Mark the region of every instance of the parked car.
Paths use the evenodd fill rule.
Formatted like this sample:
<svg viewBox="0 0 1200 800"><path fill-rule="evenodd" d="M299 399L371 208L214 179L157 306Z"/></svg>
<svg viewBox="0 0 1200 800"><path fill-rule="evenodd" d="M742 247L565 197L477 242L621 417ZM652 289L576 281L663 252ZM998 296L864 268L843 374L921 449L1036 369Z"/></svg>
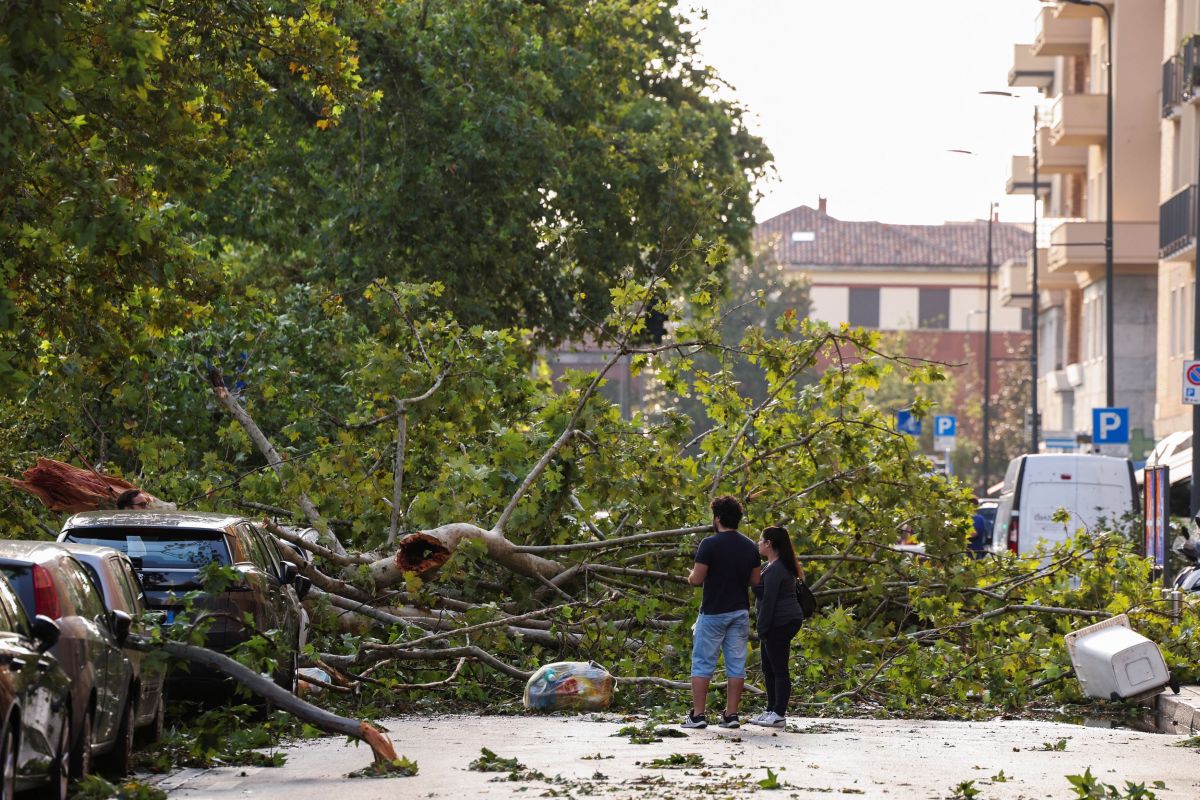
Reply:
<svg viewBox="0 0 1200 800"><path fill-rule="evenodd" d="M279 685L294 691L298 653L305 636L300 598L297 567L283 559L277 541L255 521L238 516L214 513L147 511L101 511L79 513L66 520L59 541L116 548L128 555L140 577L149 607L167 612L169 622L184 606L184 594L203 589L199 569L213 562L234 567L241 579L219 594L202 596L196 608L215 613L208 630L206 647L226 652L255 634L240 622L247 613L258 631L279 630L288 649L274 678ZM204 684L226 681L221 675L192 666L189 672L172 677L182 687L202 688Z"/></svg>
<svg viewBox="0 0 1200 800"><path fill-rule="evenodd" d="M151 612L146 602L143 590L131 560L124 553L112 548L64 542L64 547L86 568L101 591L106 609L127 613L133 620L133 631L147 637L151 632L150 614L159 612ZM149 663L147 654L136 650L125 650L132 667L134 709L132 729L122 731L124 735L132 736L135 730L143 730L147 741L157 741L162 737L165 714L164 671Z"/></svg>
<svg viewBox="0 0 1200 800"><path fill-rule="evenodd" d="M66 800L68 793L70 750L70 682L57 661L48 651L58 642L60 627L48 617L38 616L31 622L11 585L0 576L0 730L0 785L3 797L8 800L19 790L42 788L44 796L58 800Z"/></svg>
<svg viewBox="0 0 1200 800"><path fill-rule="evenodd" d="M62 633L50 651L71 679L70 708L72 728L70 773L79 778L91 771L93 756L111 753L117 771L125 770L129 761L131 744L121 726L128 724L133 698L132 665L122 648L132 621L127 613L105 609L100 590L84 567L61 546L45 542L0 540L0 570L9 580L28 616L43 615L57 622Z"/></svg>
<svg viewBox="0 0 1200 800"><path fill-rule="evenodd" d="M991 549L996 552L1007 550L1020 554L1030 552L1041 539L1052 544L1062 541L1079 527L1092 527L1101 519L1115 520L1139 508L1138 494L1131 462L1127 459L1091 454L1026 454L1013 459L1008 466L996 512ZM1065 526L1052 520L1054 514L1060 507L1071 513L1071 523Z"/></svg>

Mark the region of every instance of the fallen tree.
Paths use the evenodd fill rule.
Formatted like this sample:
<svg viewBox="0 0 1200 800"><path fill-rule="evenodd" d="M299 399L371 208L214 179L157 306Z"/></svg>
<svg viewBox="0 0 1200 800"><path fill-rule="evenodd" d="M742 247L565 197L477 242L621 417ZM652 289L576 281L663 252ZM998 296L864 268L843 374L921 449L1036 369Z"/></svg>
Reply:
<svg viewBox="0 0 1200 800"><path fill-rule="evenodd" d="M698 593L684 581L696 544L708 529L710 497L731 492L747 505L746 532L779 523L791 529L822 611L797 638L797 658L809 711L885 708L890 713L970 714L992 707L1020 708L1042 694L1077 700L1060 635L1083 623L1124 611L1164 647L1174 668L1195 662L1199 650L1192 629L1172 624L1150 582L1150 566L1120 530L1084 532L1053 552L1024 559L1002 554L977 560L966 549L973 500L966 491L940 477L872 401L872 390L887 373L900 374L918 390L914 413L928 412L920 387L941 379L942 366L880 352L873 333L823 327L785 314L774 331L752 328L736 346L720 342L713 308L673 322L662 344L642 339L648 309L668 311L652 282L625 286L604 329L609 356L599 369L546 379L530 373L524 341L514 333L461 328L421 287L372 286L353 315L339 305L288 309L288 316L310 318L308 341L262 327L263 369L241 373L242 391L233 391L211 363L201 373L213 404L228 420L213 437L238 449L238 458L210 455L189 473L160 472L191 503L272 509L267 527L308 554L290 556L316 588L306 602L313 621L313 649L303 660L331 671L340 687L393 703L444 692L479 701L515 693L537 666L554 660L595 660L609 667L629 694L684 690ZM648 409L626 418L603 391L617 367L649 376L656 388ZM711 426L699 431L671 409L683 394L701 402ZM764 391L752 399L743 394L732 365L760 369ZM317 377L296 377L301 354L307 366L338 365ZM299 388L283 393L278 363ZM919 555L896 546L914 538L924 545ZM712 369L697 367L700 353L711 355Z"/></svg>

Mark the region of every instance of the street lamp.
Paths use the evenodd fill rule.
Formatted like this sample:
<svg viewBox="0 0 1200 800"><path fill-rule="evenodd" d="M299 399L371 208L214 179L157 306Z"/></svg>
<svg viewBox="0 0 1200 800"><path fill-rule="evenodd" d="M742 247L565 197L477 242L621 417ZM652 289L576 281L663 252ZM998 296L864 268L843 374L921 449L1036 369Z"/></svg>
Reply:
<svg viewBox="0 0 1200 800"><path fill-rule="evenodd" d="M1105 326L1106 348L1106 406L1112 408L1115 404L1114 375L1114 311L1113 218L1113 152L1114 146L1113 121L1112 19L1112 15L1107 6L1097 0L1060 0L1068 4L1098 8L1105 15L1106 39L1105 65L1106 75L1106 207L1105 230Z"/></svg>
<svg viewBox="0 0 1200 800"><path fill-rule="evenodd" d="M1038 132L1039 115L1036 101L1033 108L1032 151L1032 189L1034 202L1032 221L1032 259L1030 284L1031 312L1030 369L1031 373L1030 398L1031 420L1030 452L1036 454L1040 449L1040 420L1038 398L1038 387L1039 375L1038 368L1039 354L1040 322L1039 317L1040 307L1038 248L1038 212L1041 187L1039 177L1038 154ZM1004 91L982 91L981 95L1020 98L1016 94Z"/></svg>

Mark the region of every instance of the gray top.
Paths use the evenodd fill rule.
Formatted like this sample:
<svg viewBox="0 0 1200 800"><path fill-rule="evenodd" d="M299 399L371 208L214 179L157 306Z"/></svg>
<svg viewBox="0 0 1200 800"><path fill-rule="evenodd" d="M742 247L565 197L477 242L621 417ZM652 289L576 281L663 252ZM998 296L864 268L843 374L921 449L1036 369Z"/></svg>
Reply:
<svg viewBox="0 0 1200 800"><path fill-rule="evenodd" d="M805 618L796 597L795 578L778 560L768 564L762 569L760 585L753 588L757 598L757 630L760 638L773 628L790 622L801 621Z"/></svg>

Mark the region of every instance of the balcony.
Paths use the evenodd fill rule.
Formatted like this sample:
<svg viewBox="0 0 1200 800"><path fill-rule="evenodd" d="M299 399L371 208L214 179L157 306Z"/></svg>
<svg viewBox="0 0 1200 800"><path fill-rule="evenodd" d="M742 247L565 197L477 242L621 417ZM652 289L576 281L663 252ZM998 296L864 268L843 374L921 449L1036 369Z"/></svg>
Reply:
<svg viewBox="0 0 1200 800"><path fill-rule="evenodd" d="M1160 205L1159 230L1159 246L1158 253L1160 259L1168 259L1194 246L1197 221L1195 204L1196 194L1196 185L1191 185L1178 192L1169 199Z"/></svg>
<svg viewBox="0 0 1200 800"><path fill-rule="evenodd" d="M1054 58L1049 56L1039 57L1032 54L1032 45L1024 44L1013 45L1013 65L1008 72L1008 86L1013 87L1032 87L1042 89L1047 89L1054 83L1055 65Z"/></svg>
<svg viewBox="0 0 1200 800"><path fill-rule="evenodd" d="M1086 147L1072 147L1050 144L1051 130L1046 127L1038 129L1038 163L1039 171L1046 174L1086 173L1088 162L1088 152Z"/></svg>
<svg viewBox="0 0 1200 800"><path fill-rule="evenodd" d="M1014 258L1004 262L997 270L998 297L999 303L1003 306L1019 308L1028 308L1031 304L1028 279L1029 261L1024 258Z"/></svg>
<svg viewBox="0 0 1200 800"><path fill-rule="evenodd" d="M1082 6L1071 3L1059 1L1052 6L1054 13L1056 19L1089 19L1095 17L1103 17L1103 12L1094 6Z"/></svg>
<svg viewBox="0 0 1200 800"><path fill-rule="evenodd" d="M1087 55L1090 49L1092 26L1091 19L1059 17L1055 14L1056 9L1048 6L1042 9L1039 15L1035 40L1031 48L1032 55L1041 57L1054 56Z"/></svg>
<svg viewBox="0 0 1200 800"><path fill-rule="evenodd" d="M1104 143L1106 138L1106 95L1100 94L1061 95L1055 103L1052 110L1052 123L1050 133L1050 144L1079 147Z"/></svg>
<svg viewBox="0 0 1200 800"><path fill-rule="evenodd" d="M1200 48L1200 36L1192 35L1186 39L1177 58L1180 65L1179 94L1182 102L1189 102L1195 99L1200 92ZM1164 94L1164 107L1166 102Z"/></svg>
<svg viewBox="0 0 1200 800"><path fill-rule="evenodd" d="M1047 257L1047 273L1086 273L1090 282L1102 277L1105 269L1104 234L1105 225L1103 221L1068 221L1059 225L1051 232L1050 245ZM1114 269L1123 274L1149 273L1158 270L1158 222L1114 222L1113 253Z"/></svg>
<svg viewBox="0 0 1200 800"><path fill-rule="evenodd" d="M1012 156L1010 174L1006 184L1006 193L1010 195L1033 195L1034 186L1031 161L1031 156ZM1050 190L1050 183L1039 175L1039 181L1042 185L1038 187L1040 196L1046 196Z"/></svg>
<svg viewBox="0 0 1200 800"><path fill-rule="evenodd" d="M1162 64L1161 117L1165 119L1176 118L1179 114L1184 92L1183 77L1183 63L1181 57L1173 56Z"/></svg>
<svg viewBox="0 0 1200 800"><path fill-rule="evenodd" d="M1078 284L1073 273L1067 272L1050 272L1047 265L1048 261L1048 248L1041 247L1037 250L1038 266L1038 285L1039 293L1052 292L1075 288ZM1034 252L1031 250L1026 259L1026 274L1032 284L1033 258ZM1042 223L1049 222L1049 220L1043 220Z"/></svg>

